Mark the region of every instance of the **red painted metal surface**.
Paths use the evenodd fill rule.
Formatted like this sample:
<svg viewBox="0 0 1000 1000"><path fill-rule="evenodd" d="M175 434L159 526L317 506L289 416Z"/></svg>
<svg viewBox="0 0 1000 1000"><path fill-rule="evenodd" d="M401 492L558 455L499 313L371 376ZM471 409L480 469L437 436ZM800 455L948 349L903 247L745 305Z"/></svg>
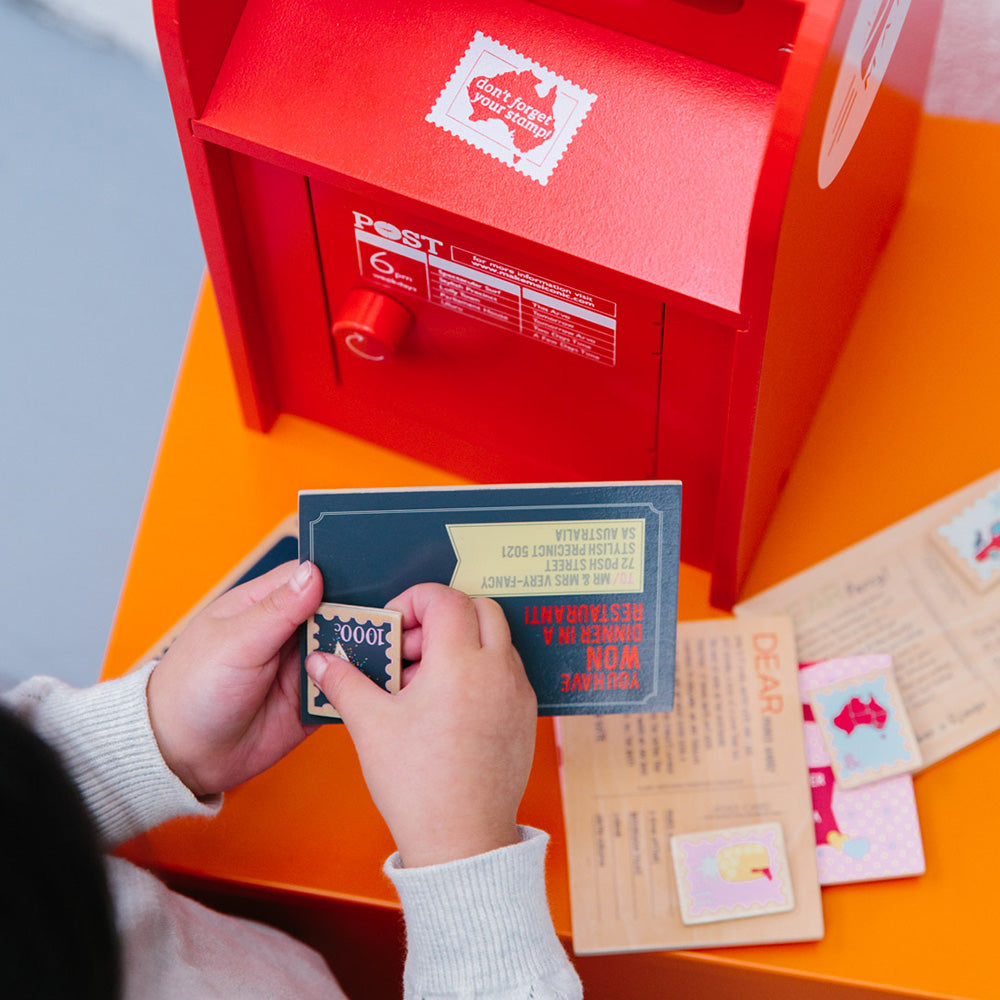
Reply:
<svg viewBox="0 0 1000 1000"><path fill-rule="evenodd" d="M816 171L836 81L854 24L870 22L867 73L884 37L872 0L657 0L626 4L376 0L364 6L342 0L154 1L167 79L245 418L265 430L278 412L291 412L381 443L482 482L673 477L685 482L682 558L713 573L713 600L723 608L733 601L901 200L937 15L934 2L909 15L857 145L834 181L821 188ZM391 338L391 352L357 350L362 332L334 321L365 292L384 296L414 318L411 329ZM485 108L525 108L517 124L539 140L560 128L561 157L531 174L544 146L522 141L511 162L485 152L480 138L507 128ZM458 127L436 104L479 32L494 47L469 77L468 94L485 99ZM561 79L558 90L526 90L519 56ZM900 20L905 0L884 0Z"/></svg>

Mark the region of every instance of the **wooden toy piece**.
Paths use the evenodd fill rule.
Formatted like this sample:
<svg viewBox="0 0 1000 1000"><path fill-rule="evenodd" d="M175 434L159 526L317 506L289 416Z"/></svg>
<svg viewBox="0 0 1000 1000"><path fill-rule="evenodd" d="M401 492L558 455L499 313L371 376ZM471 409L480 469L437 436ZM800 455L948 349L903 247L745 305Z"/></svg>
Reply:
<svg viewBox="0 0 1000 1000"><path fill-rule="evenodd" d="M387 691L394 693L400 690L402 670L402 613L384 608L370 608L324 602L305 625L305 652L311 653L317 650L333 654L349 661ZM341 716L316 684L302 669L302 721L309 724L341 721Z"/></svg>

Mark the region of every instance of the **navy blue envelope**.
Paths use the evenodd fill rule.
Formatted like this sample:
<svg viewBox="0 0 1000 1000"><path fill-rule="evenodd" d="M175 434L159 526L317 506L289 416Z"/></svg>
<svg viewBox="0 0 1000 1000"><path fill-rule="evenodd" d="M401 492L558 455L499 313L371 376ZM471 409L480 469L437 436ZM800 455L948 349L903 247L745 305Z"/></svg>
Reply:
<svg viewBox="0 0 1000 1000"><path fill-rule="evenodd" d="M562 715L669 711L673 703L681 486L678 482L647 481L631 483L312 491L299 493L299 556L317 563L324 576L324 601L379 608L413 584L432 581L451 585L472 595L491 597L501 605L538 700L539 715Z"/></svg>

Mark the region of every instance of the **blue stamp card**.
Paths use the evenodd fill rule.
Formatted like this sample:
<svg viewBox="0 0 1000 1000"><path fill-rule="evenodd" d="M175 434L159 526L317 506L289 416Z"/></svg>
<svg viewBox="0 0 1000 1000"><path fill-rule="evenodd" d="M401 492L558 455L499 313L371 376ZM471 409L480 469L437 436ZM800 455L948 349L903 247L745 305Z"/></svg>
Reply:
<svg viewBox="0 0 1000 1000"><path fill-rule="evenodd" d="M916 739L891 669L883 669L814 689L809 694L813 713L826 745L837 782L844 788L855 787L893 775L914 770L920 766L921 759Z"/></svg>

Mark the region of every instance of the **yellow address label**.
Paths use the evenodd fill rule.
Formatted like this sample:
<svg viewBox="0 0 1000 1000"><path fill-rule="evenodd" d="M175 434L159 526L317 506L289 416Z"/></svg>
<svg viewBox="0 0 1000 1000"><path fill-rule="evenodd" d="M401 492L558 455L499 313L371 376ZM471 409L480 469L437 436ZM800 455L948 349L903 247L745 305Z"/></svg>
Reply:
<svg viewBox="0 0 1000 1000"><path fill-rule="evenodd" d="M640 593L644 588L645 519L614 519L448 524L447 530L458 561L450 585L472 596L591 595L610 593Z"/></svg>

